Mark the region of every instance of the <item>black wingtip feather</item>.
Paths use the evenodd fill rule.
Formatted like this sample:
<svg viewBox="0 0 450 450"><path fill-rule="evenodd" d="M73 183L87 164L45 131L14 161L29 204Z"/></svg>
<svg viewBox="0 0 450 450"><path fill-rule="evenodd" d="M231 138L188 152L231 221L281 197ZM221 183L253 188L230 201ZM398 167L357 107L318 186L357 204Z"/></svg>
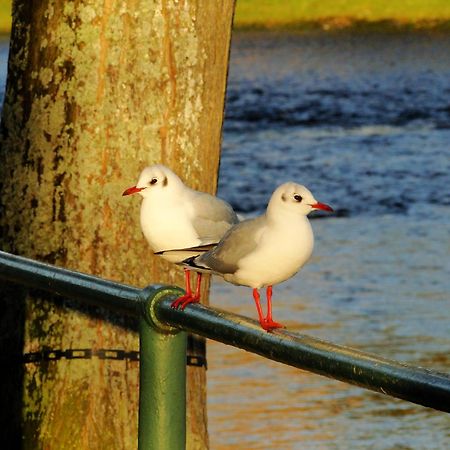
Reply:
<svg viewBox="0 0 450 450"><path fill-rule="evenodd" d="M183 263L181 264L185 264L190 266L193 267L201 268L201 266L198 266L195 262L195 260L197 256L194 256L187 258L181 262Z"/></svg>
<svg viewBox="0 0 450 450"><path fill-rule="evenodd" d="M199 257L197 256L192 256L183 260L181 264L185 265L194 269L199 269L204 270L209 272L212 270L208 267L207 267L197 264L195 260Z"/></svg>

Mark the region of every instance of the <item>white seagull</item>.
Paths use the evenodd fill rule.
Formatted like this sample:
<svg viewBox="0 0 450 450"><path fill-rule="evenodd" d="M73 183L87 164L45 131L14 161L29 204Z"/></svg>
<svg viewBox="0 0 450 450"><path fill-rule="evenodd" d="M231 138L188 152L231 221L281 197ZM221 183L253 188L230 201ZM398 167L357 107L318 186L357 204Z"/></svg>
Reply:
<svg viewBox="0 0 450 450"><path fill-rule="evenodd" d="M318 202L306 187L292 182L288 182L278 187L272 195L265 214L259 217L243 221L229 229L215 248L199 256L187 258L183 263L195 270L210 272L222 276L225 280L234 284L247 286L252 288L260 323L263 329L267 331L284 326L272 319L272 286L288 279L298 272L309 259L313 250L314 240L312 228L306 215L315 210L333 211L331 207L323 203ZM266 286L267 313L264 318L260 301L259 289Z"/></svg>
<svg viewBox="0 0 450 450"><path fill-rule="evenodd" d="M186 186L174 172L164 165L159 164L143 168L136 185L125 190L123 196L139 193L143 198L140 214L140 222L143 233L154 253L161 256L172 263L179 264L186 258L195 257L213 248L220 240L228 229L238 222L237 215L228 203L212 195L194 190ZM176 308L181 305L182 310L189 303L198 302L200 298L201 272L197 272L197 279L195 293L191 290L189 269L185 268L185 285L186 294L175 301L172 306Z"/></svg>

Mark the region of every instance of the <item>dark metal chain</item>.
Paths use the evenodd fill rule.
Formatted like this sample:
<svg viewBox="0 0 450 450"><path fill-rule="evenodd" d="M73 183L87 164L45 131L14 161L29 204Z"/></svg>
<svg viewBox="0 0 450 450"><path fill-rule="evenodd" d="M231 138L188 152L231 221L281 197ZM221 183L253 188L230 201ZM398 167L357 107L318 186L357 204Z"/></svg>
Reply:
<svg viewBox="0 0 450 450"><path fill-rule="evenodd" d="M37 363L47 361L56 361L63 358L70 359L91 359L94 357L105 360L120 360L139 361L139 351L127 351L119 349L100 349L96 350L84 348L84 349L49 350L43 350L36 352L30 352L23 355L23 363ZM187 365L200 367L205 366L206 368L206 360L203 356L191 355L187 355Z"/></svg>
<svg viewBox="0 0 450 450"><path fill-rule="evenodd" d="M70 359L91 359L94 357L98 357L99 359L139 361L139 351L128 351L117 349L100 349L96 350L84 348L85 349L48 350L42 350L38 352L31 352L23 355L23 361L27 363L58 360L63 358Z"/></svg>
<svg viewBox="0 0 450 450"><path fill-rule="evenodd" d="M207 362L205 357L204 356L192 355L187 355L187 365L190 366L200 367L204 366L206 370L207 368Z"/></svg>

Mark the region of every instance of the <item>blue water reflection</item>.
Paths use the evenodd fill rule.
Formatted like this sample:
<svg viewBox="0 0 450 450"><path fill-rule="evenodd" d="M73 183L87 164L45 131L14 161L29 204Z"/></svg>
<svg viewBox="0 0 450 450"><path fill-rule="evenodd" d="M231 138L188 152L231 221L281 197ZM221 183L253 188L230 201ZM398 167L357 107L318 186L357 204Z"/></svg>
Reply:
<svg viewBox="0 0 450 450"><path fill-rule="evenodd" d="M450 168L450 36L421 34L391 35L276 35L244 33L234 36L219 188L219 193L247 216L262 212L275 186L291 178L310 187L318 199L331 204L338 212L333 218L312 221L317 241L313 260L297 276L274 289L276 318L292 329L410 363L450 372L450 191L448 187ZM212 448L226 449L233 445L248 449L400 449L442 449L449 445L449 419L446 415L277 365L231 348L211 343L209 352L210 420ZM214 281L211 302L242 314L256 316L249 290Z"/></svg>

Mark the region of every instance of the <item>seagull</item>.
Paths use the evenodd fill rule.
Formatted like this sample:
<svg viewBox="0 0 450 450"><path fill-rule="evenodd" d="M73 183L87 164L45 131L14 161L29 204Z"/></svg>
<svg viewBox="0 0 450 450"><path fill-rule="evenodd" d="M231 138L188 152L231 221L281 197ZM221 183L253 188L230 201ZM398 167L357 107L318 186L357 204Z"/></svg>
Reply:
<svg viewBox="0 0 450 450"><path fill-rule="evenodd" d="M314 210L333 211L331 207L323 203L318 202L307 188L291 181L278 187L272 195L265 214L256 218L245 220L235 225L227 231L219 243L213 249L198 256L188 258L182 263L194 270L208 272L222 276L225 280L234 284L247 286L253 289L253 296L261 326L266 332L284 326L274 321L272 315L272 286L288 279L295 275L309 259L313 251L314 241L313 232L307 215ZM267 313L264 317L261 305L259 289L266 287Z"/></svg>
<svg viewBox="0 0 450 450"><path fill-rule="evenodd" d="M237 215L228 203L212 195L194 190L186 186L174 172L162 164L157 164L143 169L136 185L125 190L122 195L125 196L137 193L143 197L140 214L140 222L143 233L154 253L175 264L180 264L184 259L197 256L213 248L232 225L238 223ZM193 293L191 288L189 268L185 268L185 288L186 294L173 302L172 306L176 308L181 305L182 309L190 303L199 302L202 274L198 271L195 292Z"/></svg>

